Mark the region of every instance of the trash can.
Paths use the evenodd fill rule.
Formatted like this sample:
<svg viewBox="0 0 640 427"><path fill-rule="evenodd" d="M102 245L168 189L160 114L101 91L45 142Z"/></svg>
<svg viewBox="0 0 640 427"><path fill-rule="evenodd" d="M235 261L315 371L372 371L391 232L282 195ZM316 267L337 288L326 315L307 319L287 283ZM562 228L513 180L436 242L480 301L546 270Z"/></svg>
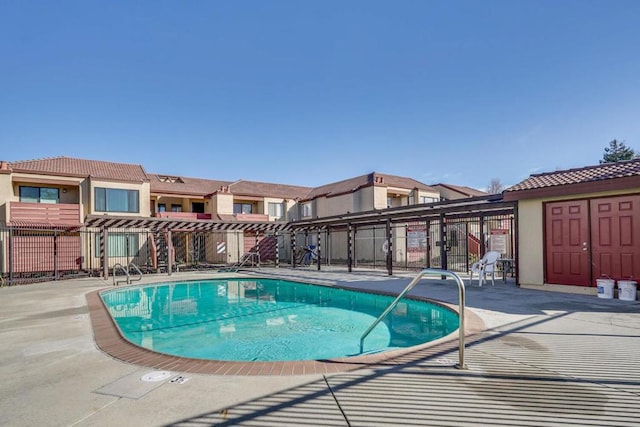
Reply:
<svg viewBox="0 0 640 427"><path fill-rule="evenodd" d="M611 279L597 279L597 295L599 298L612 299L613 297L613 293L615 282L615 280Z"/></svg>
<svg viewBox="0 0 640 427"><path fill-rule="evenodd" d="M618 280L618 286L619 290L618 292L618 296L620 300L631 301L635 301L637 294L637 282L629 280Z"/></svg>

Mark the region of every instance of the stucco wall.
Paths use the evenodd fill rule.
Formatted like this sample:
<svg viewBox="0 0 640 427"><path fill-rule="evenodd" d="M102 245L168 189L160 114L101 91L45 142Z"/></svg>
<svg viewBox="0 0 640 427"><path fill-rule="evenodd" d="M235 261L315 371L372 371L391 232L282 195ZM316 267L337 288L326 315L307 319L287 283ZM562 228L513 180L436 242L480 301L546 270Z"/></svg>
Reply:
<svg viewBox="0 0 640 427"><path fill-rule="evenodd" d="M519 265L519 280L521 284L536 285L543 284L544 278L544 264L543 260L544 248L543 200L527 200L518 202L518 243Z"/></svg>
<svg viewBox="0 0 640 427"><path fill-rule="evenodd" d="M233 195L225 193L216 193L212 198L212 214L233 214Z"/></svg>
<svg viewBox="0 0 640 427"><path fill-rule="evenodd" d="M387 187L381 187L373 186L374 195L374 199L373 208L376 209L387 209Z"/></svg>
<svg viewBox="0 0 640 427"><path fill-rule="evenodd" d="M354 195L354 201L353 212L360 212L365 211L372 210L374 205L374 187L365 187L359 189Z"/></svg>
<svg viewBox="0 0 640 427"><path fill-rule="evenodd" d="M313 213L313 217L323 217L344 214L347 212L353 212L354 199L352 193L350 193L332 197L323 197L316 199L316 208Z"/></svg>
<svg viewBox="0 0 640 427"><path fill-rule="evenodd" d="M9 208L8 201L12 199L12 194L11 175L7 173L0 173L0 223L6 224L9 217Z"/></svg>

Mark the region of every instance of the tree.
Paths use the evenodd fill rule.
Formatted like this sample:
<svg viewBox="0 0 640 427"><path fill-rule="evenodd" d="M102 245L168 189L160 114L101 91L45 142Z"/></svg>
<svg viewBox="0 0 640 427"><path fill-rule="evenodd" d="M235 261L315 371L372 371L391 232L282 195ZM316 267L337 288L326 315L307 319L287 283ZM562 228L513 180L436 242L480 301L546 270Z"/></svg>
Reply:
<svg viewBox="0 0 640 427"><path fill-rule="evenodd" d="M600 164L630 160L637 156L633 149L630 148L625 145L624 141L619 141L615 139L609 143L609 147L604 148L603 160L600 160Z"/></svg>
<svg viewBox="0 0 640 427"><path fill-rule="evenodd" d="M504 186L498 178L493 178L487 188L487 192L490 194L496 194L500 193L504 190Z"/></svg>

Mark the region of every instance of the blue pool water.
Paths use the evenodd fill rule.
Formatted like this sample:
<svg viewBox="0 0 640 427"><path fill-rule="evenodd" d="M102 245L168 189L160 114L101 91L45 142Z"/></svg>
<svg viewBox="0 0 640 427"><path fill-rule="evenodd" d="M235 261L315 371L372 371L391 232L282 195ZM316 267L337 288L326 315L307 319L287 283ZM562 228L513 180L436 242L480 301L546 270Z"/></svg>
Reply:
<svg viewBox="0 0 640 427"><path fill-rule="evenodd" d="M360 336L394 299L387 296L274 279L223 279L217 280L162 284L115 289L101 294L104 303L126 339L133 343L157 352L184 357L231 361L263 361L320 360L360 354ZM447 308L426 302L406 299L400 302L395 310L371 332L364 342L364 353L377 352L418 345L444 336L458 329L458 314Z"/></svg>

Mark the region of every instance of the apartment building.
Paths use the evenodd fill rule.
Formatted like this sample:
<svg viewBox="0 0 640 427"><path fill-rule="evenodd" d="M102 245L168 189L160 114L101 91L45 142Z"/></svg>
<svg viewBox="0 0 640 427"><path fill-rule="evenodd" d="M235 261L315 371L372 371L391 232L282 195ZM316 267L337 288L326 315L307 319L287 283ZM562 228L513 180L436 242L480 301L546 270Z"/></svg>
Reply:
<svg viewBox="0 0 640 427"><path fill-rule="evenodd" d="M14 162L2 161L0 168L0 222L9 225L82 225L88 215L106 215L204 220L217 222L234 221L260 222L269 221L288 221L305 218L312 218L440 201L440 194L438 190L413 179L378 173L367 174L314 188L243 180L227 181L147 173L141 165L61 157Z"/></svg>
<svg viewBox="0 0 640 427"><path fill-rule="evenodd" d="M243 180L227 181L148 173L142 165L62 157L0 163L0 224L17 229L45 229L65 230L66 235L42 236L36 239L26 231L12 241L14 271L29 269L26 261L35 246L47 246L70 253L63 268L78 269L101 263L103 253L114 259L102 265L112 268L120 257L157 267L164 243L176 248L176 263L210 262L224 264L237 261L246 252L259 249L263 259L273 257L280 242L269 233L292 221L440 201L440 195L437 190L413 179L377 173L372 173L314 188ZM190 235L179 239L173 236L168 243L166 231L210 231L207 236ZM99 228L128 230L101 237ZM54 263L44 258L42 268ZM80 233L80 228L91 229L91 233ZM4 267L11 261L3 259Z"/></svg>

